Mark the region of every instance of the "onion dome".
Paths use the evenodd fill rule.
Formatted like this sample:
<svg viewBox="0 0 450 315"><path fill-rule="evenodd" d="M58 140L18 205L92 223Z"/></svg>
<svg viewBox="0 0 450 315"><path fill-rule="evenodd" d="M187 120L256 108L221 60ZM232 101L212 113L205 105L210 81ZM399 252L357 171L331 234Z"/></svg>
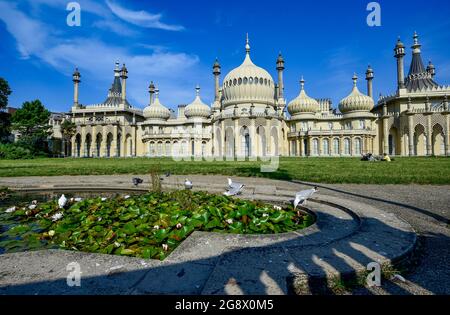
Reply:
<svg viewBox="0 0 450 315"><path fill-rule="evenodd" d="M315 113L319 111L320 110L320 106L317 100L316 100L312 98L307 95L304 89L305 80L302 78L300 82L301 86L301 90L299 95L293 100L288 104L288 111L290 115L294 115L302 113Z"/></svg>
<svg viewBox="0 0 450 315"><path fill-rule="evenodd" d="M160 103L159 96L159 90L155 90L155 99L152 104L151 104L144 109L143 113L145 118L148 119L165 120L169 119L170 115L170 110Z"/></svg>
<svg viewBox="0 0 450 315"><path fill-rule="evenodd" d="M234 69L224 78L223 87L223 103L224 107L232 106L239 103L256 103L265 104L269 103L272 107L275 103L274 94L275 96L275 84L272 77L266 70L255 65L250 58L250 47L247 35L246 52L246 56L244 62L238 67Z"/></svg>
<svg viewBox="0 0 450 315"><path fill-rule="evenodd" d="M192 118L197 117L208 118L210 115L210 110L209 106L204 103L203 102L200 97L200 88L198 85L196 88L196 97L192 103L186 106L184 113L187 118Z"/></svg>
<svg viewBox="0 0 450 315"><path fill-rule="evenodd" d="M372 110L374 106L374 102L372 98L368 96L363 94L358 90L357 85L357 80L358 78L355 73L352 79L353 79L353 89L350 95L343 99L339 104L339 110L344 114L349 112L356 111L368 111Z"/></svg>

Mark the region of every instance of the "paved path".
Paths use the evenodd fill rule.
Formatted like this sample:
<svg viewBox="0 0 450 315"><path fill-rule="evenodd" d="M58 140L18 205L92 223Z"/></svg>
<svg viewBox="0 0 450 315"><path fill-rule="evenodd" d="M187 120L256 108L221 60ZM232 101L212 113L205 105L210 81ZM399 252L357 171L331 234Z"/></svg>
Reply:
<svg viewBox="0 0 450 315"><path fill-rule="evenodd" d="M216 294L231 293L278 294L289 293L289 278L304 273L312 275L343 273L361 269L370 261L388 259L407 251L412 242L409 226L386 211L396 215L409 222L417 230L423 234L425 256L414 273L407 275L408 283L390 282L371 292L364 290L355 293L368 294L448 293L448 249L448 207L449 201L448 187L408 186L322 185L319 200L334 202L353 210L362 218L360 222L343 210L320 203L311 203L311 207L318 213L318 225L303 231L304 235L286 235L274 241L269 238L260 237L256 238L196 232L189 238L163 263L129 258L57 251L1 255L0 285L5 293L19 293L25 290L47 294L54 288L63 293L94 293L92 289L99 293L197 293ZM131 189L130 175L114 176L37 177L29 178L1 178L0 184L22 189L45 188L49 189L83 187L87 190L102 187L117 189ZM247 185L244 197L252 199L269 199L275 202L286 201L296 191L305 187L306 183L276 181L258 178L236 178ZM84 275L92 285L77 291L67 287L61 277L67 273L62 266L73 260L82 262ZM223 191L226 181L225 176L189 176L197 188L217 192ZM180 188L185 177L172 176L164 181L166 188ZM16 270L18 261L31 263L42 268ZM111 274L110 267L122 266L122 273ZM37 280L42 274L49 275L42 281ZM32 279L38 282L34 285L29 284ZM14 269L16 278L10 274Z"/></svg>

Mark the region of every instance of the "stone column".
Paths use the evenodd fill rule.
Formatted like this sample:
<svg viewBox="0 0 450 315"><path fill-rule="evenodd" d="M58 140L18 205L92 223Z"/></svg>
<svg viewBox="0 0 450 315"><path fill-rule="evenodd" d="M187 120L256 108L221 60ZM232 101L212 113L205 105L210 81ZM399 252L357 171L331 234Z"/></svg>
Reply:
<svg viewBox="0 0 450 315"><path fill-rule="evenodd" d="M225 142L226 136L225 123L223 119L220 123L221 125L221 144L222 150L221 148L222 157L226 157L227 153L226 148L226 140Z"/></svg>
<svg viewBox="0 0 450 315"><path fill-rule="evenodd" d="M87 150L86 143L86 126L81 126L81 139L80 156L82 157L86 157Z"/></svg>
<svg viewBox="0 0 450 315"><path fill-rule="evenodd" d="M256 157L257 155L257 145L256 132L255 119L251 119L249 134L250 132L250 156L252 157Z"/></svg>
<svg viewBox="0 0 450 315"><path fill-rule="evenodd" d="M444 114L445 120L445 132L444 136L445 150L447 156L450 156L450 121L449 112L447 112Z"/></svg>
<svg viewBox="0 0 450 315"><path fill-rule="evenodd" d="M234 119L234 157L237 158L241 155L241 145L240 132L238 123L238 119Z"/></svg>
<svg viewBox="0 0 450 315"><path fill-rule="evenodd" d="M266 135L265 133L266 141L266 149L265 147L266 152L266 156L272 156L272 152L271 137L271 121L270 119L266 119Z"/></svg>
<svg viewBox="0 0 450 315"><path fill-rule="evenodd" d="M137 126L133 126L132 129L132 150L131 154L133 157L137 156ZM170 151L169 154L170 156Z"/></svg>
<svg viewBox="0 0 450 315"><path fill-rule="evenodd" d="M114 157L118 157L120 153L117 149L119 148L117 147L118 141L118 126L116 125L114 125L113 130L113 140L111 144L111 156Z"/></svg>
<svg viewBox="0 0 450 315"><path fill-rule="evenodd" d="M76 142L76 135L74 135L71 139L71 145L72 147L71 152L71 156L75 158L77 153Z"/></svg>
<svg viewBox="0 0 450 315"><path fill-rule="evenodd" d="M431 114L430 114L428 115L427 116L427 136L426 134L427 142L427 155L430 156L433 154L433 149L432 151L433 145L432 136L433 132L431 122Z"/></svg>
<svg viewBox="0 0 450 315"><path fill-rule="evenodd" d="M300 156L304 157L305 155L304 140L305 139L301 136L299 139L299 156Z"/></svg>
<svg viewBox="0 0 450 315"><path fill-rule="evenodd" d="M102 133L101 154L102 157L107 157L107 128L104 124L103 126Z"/></svg>

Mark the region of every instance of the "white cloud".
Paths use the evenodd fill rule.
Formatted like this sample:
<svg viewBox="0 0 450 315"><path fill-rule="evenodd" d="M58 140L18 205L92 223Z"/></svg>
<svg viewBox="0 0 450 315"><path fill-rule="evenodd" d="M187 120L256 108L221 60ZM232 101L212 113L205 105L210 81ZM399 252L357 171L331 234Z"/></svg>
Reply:
<svg viewBox="0 0 450 315"><path fill-rule="evenodd" d="M125 21L134 25L149 28L153 28L171 31L179 31L184 29L184 27L179 25L171 25L161 22L162 14L152 14L146 11L133 11L125 8L109 0L106 0L106 3L110 9L116 16Z"/></svg>
<svg viewBox="0 0 450 315"><path fill-rule="evenodd" d="M113 67L116 60L126 63L129 73L129 77L127 86L129 99L136 107L145 107L148 102L148 95L147 88L151 80L157 84L161 91L161 100L167 106L172 107L178 104L192 101L194 97L194 87L198 83L208 86L202 94L212 94L212 80L208 70L201 67L198 56L181 52L171 52L167 47L153 46L144 53L136 53L132 51L133 45L118 45L107 43L99 39L91 38L73 37L67 38L61 33L54 31L48 24L27 15L19 9L15 4L0 2L0 21L4 22L8 31L16 40L18 49L22 58L34 57L46 64L51 66L61 73L69 77L75 67L79 67L85 82L87 78L102 90L105 96L113 78ZM81 99L84 104L100 102L104 99L93 99L82 93L83 85L81 85ZM140 43L135 43L134 47L140 47ZM205 81L197 80L202 77Z"/></svg>

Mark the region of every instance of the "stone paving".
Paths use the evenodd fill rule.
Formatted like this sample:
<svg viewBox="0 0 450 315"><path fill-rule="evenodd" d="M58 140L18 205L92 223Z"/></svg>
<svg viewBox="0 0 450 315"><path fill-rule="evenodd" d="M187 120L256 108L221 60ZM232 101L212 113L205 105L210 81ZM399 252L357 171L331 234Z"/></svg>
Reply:
<svg viewBox="0 0 450 315"><path fill-rule="evenodd" d="M8 254L0 256L0 294L49 294L53 293L74 294L241 294L288 294L293 279L306 275L320 277L351 274L363 270L370 261L388 262L402 258L411 252L416 241L416 235L406 216L401 219L383 203L366 200L341 191L342 185L321 186L321 192L307 205L317 214L317 223L305 230L272 236L247 236L215 233L195 232L186 240L163 262L105 255L56 251ZM127 190L134 189L131 184L131 175L97 176L1 178L0 184L20 190L65 189ZM308 183L287 182L257 178L235 178L246 185L243 198L264 200L276 203L288 202L297 190L304 189ZM197 176L188 176L194 183L195 188L212 192L222 192L226 184L226 176ZM80 262L83 272L82 288L70 288L65 284L66 265L72 261ZM408 293L427 293L431 291L418 285L405 289L403 284L387 283L391 287L386 293L383 289L361 292L361 294ZM172 176L163 180L165 189L180 189L186 176ZM148 190L146 182L137 189ZM402 190L406 186L393 186ZM379 190L384 191L384 187L376 186ZM111 267L118 267L112 274Z"/></svg>

